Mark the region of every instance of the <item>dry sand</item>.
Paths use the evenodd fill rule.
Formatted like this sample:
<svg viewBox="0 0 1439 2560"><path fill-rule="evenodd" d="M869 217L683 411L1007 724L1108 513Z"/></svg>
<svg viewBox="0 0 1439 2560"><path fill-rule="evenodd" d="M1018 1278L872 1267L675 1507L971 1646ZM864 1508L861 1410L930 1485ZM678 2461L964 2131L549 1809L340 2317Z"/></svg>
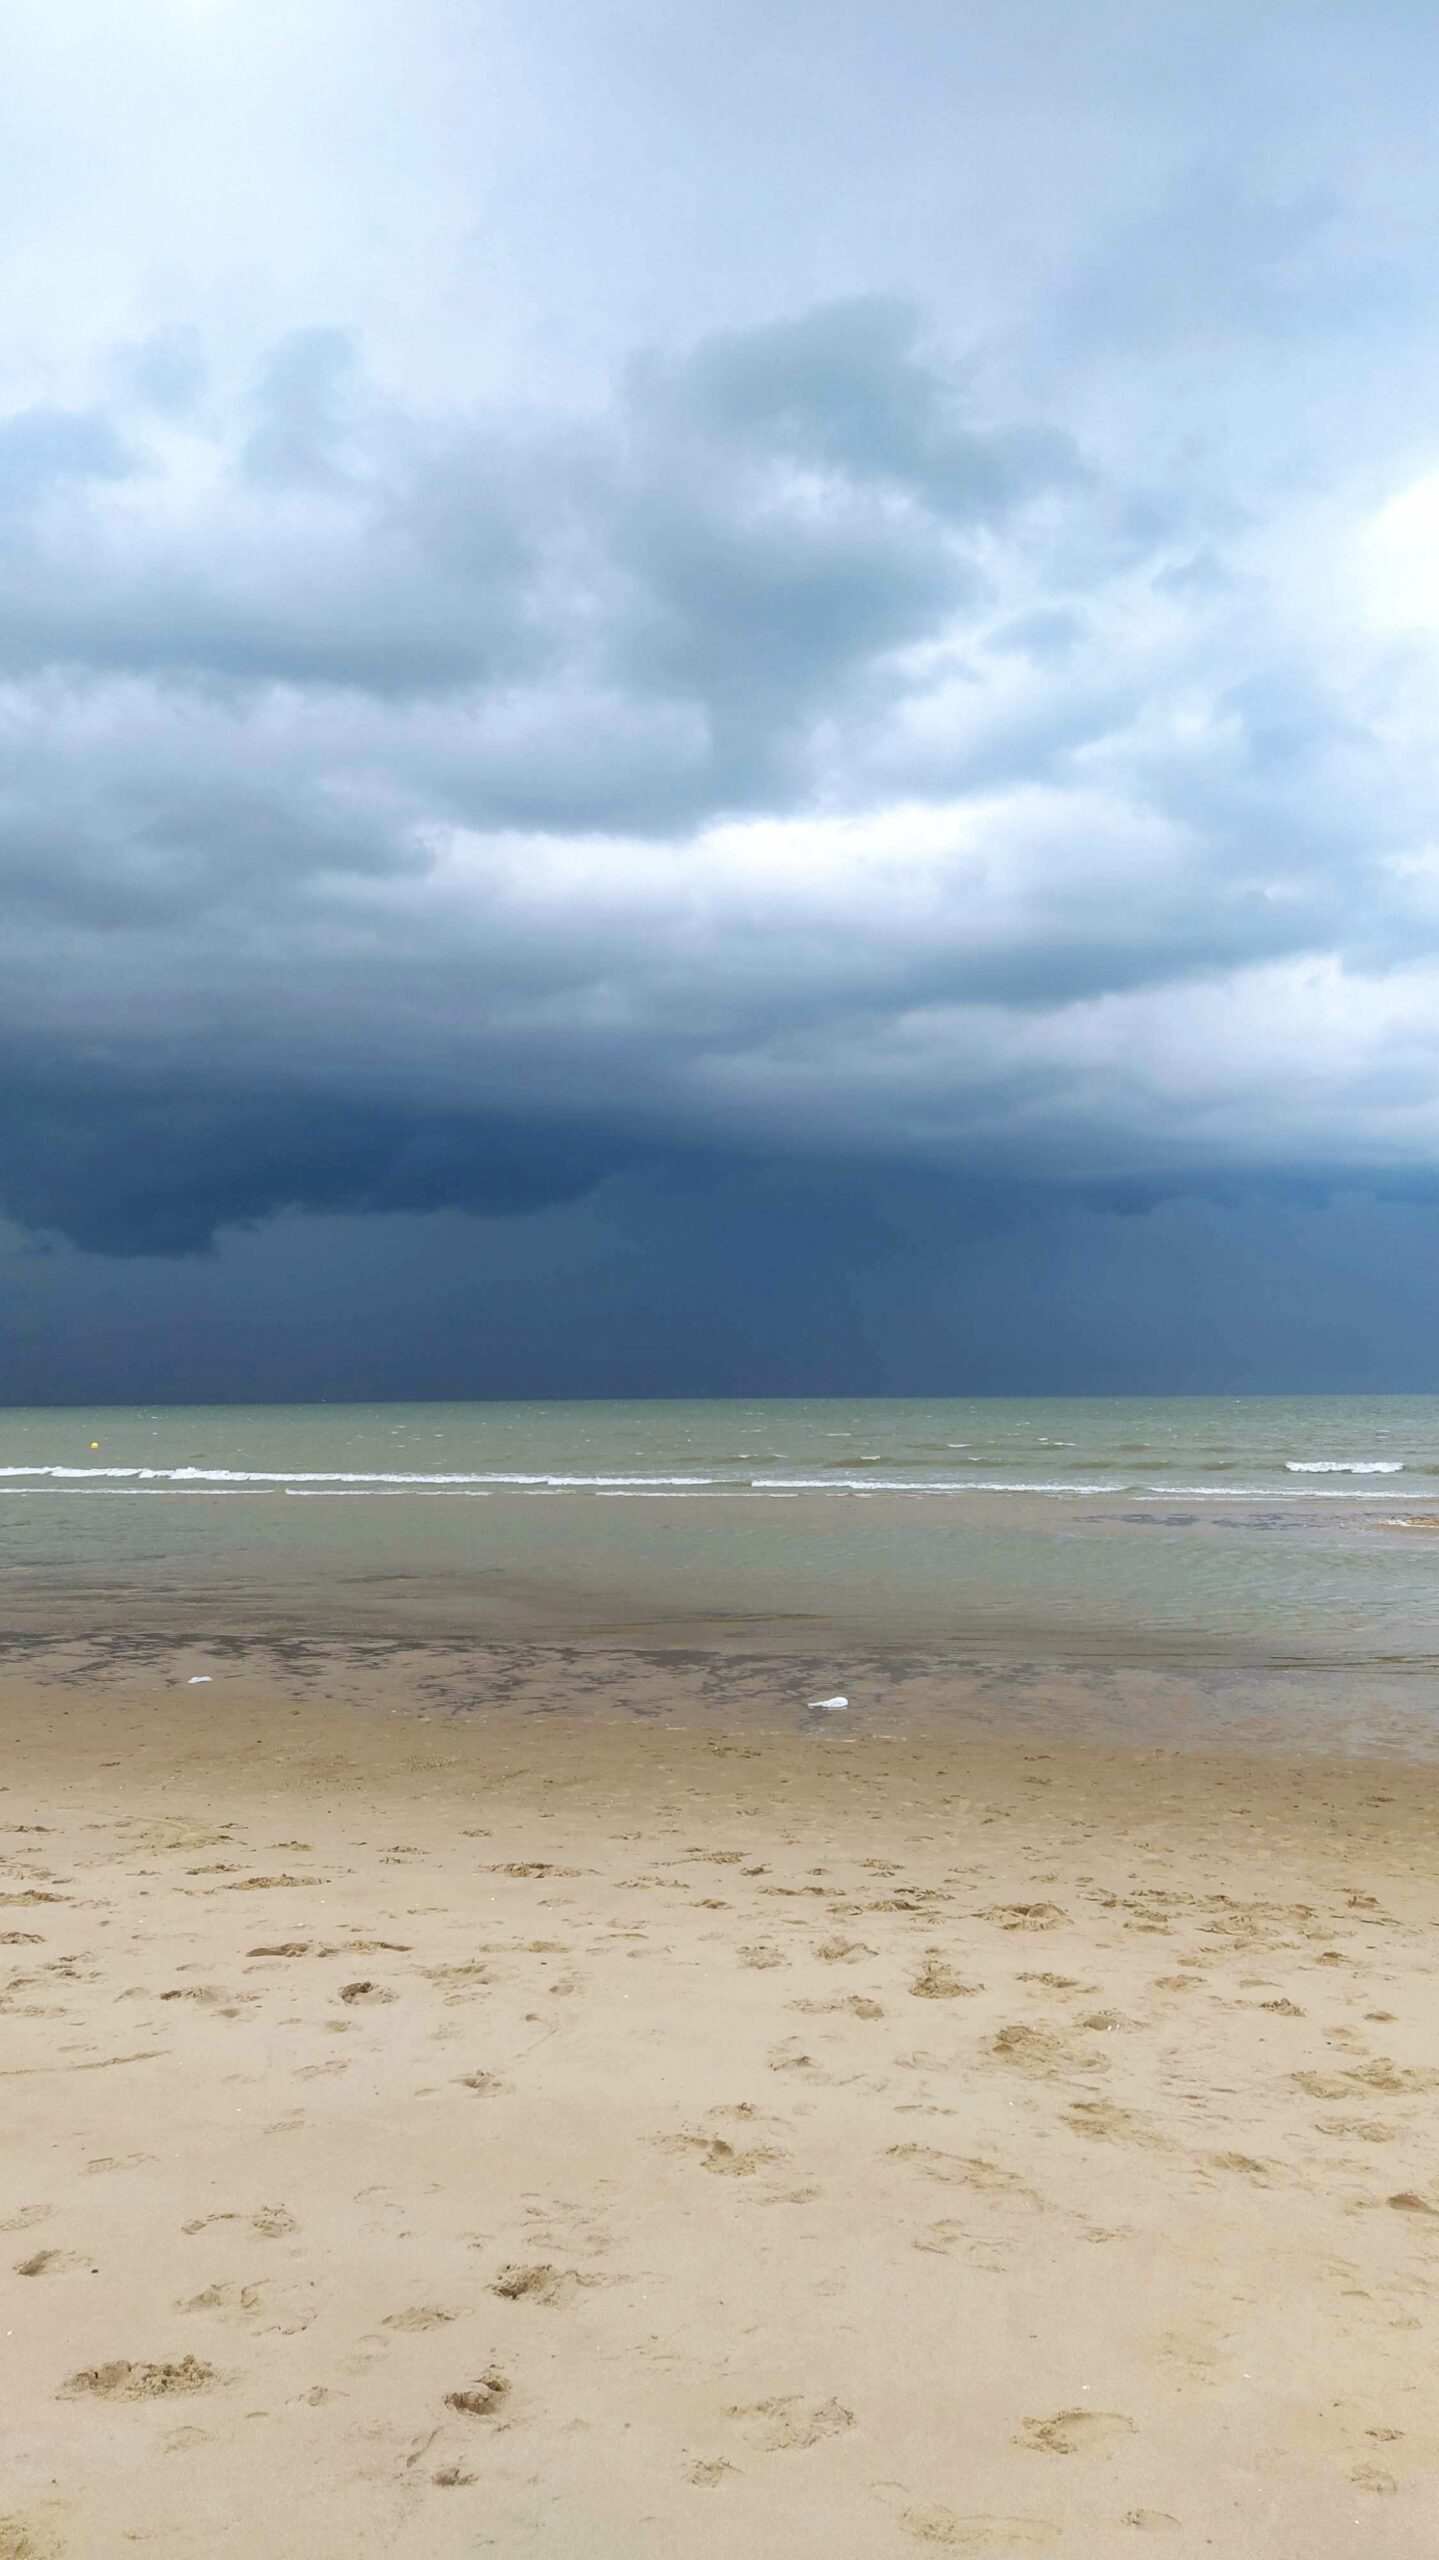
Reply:
<svg viewBox="0 0 1439 2560"><path fill-rule="evenodd" d="M1436 1776L1402 1766L1209 1757L1004 1737L958 1709L948 1728L672 1712L662 1670L617 1666L570 1711L554 1664L531 1690L565 1712L416 1717L373 1699L287 1696L237 1672L187 1689L168 1671L9 1689L2 1706L3 2559L441 2559L484 2552L579 2560L896 2560L921 2549L1103 2560L1132 2549L1310 2560L1439 2550Z"/></svg>

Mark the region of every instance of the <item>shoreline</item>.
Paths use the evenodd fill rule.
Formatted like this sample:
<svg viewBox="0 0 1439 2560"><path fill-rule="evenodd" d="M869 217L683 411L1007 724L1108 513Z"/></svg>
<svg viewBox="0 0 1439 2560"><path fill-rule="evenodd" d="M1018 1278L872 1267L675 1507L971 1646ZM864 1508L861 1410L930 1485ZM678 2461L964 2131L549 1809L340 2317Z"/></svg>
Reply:
<svg viewBox="0 0 1439 2560"><path fill-rule="evenodd" d="M707 1712L661 1663L615 1671L575 1648L567 1678L549 1656L508 1701L466 1713L392 1659L368 1688L336 1661L327 1687L63 1680L3 1690L5 2464L0 2549L33 2560L264 2552L268 2560L496 2553L897 2560L925 2546L1101 2560L1146 2533L1179 2556L1428 2553L1439 2441L1425 2381L1438 2328L1439 2198L1431 2146L1438 1771L1398 1763L1122 1747L964 1717L885 1736L861 1716L785 1726L752 1702Z"/></svg>
<svg viewBox="0 0 1439 2560"><path fill-rule="evenodd" d="M324 1708L377 1732L392 1721L468 1734L506 1718L549 1717L567 1721L573 1747L605 1719L624 1727L693 1726L697 1733L743 1732L770 1742L804 1738L812 1749L858 1740L984 1751L1040 1741L1084 1766L1095 1755L1174 1755L1223 1767L1365 1764L1439 1774L1439 1669L1419 1660L1276 1662L1025 1656L868 1639L817 1646L813 1626L776 1646L772 1629L737 1620L723 1640L613 1632L603 1638L570 1631L469 1643L446 1634L352 1630L346 1637L256 1624L255 1613L227 1631L217 1604L189 1632L57 1627L52 1612L43 1631L0 1626L0 1693L23 1702L36 1732L44 1724L44 1703L91 1696L112 1710L146 1703L126 1746L143 1752L181 1700L242 1716ZM841 1716L816 1713L817 1702L841 1692L849 1703Z"/></svg>

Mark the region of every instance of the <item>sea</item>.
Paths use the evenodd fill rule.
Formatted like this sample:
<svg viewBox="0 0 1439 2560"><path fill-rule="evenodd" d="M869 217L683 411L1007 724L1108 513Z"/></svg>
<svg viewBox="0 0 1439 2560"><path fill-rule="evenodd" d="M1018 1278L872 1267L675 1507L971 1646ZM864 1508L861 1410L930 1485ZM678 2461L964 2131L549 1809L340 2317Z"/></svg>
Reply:
<svg viewBox="0 0 1439 2560"><path fill-rule="evenodd" d="M677 1645L748 1641L842 1663L846 1644L911 1648L931 1658L1289 1667L1326 1665L1439 1672L1439 1398L802 1399L18 1409L0 1412L0 1634L69 1628L197 1637L225 1633Z"/></svg>

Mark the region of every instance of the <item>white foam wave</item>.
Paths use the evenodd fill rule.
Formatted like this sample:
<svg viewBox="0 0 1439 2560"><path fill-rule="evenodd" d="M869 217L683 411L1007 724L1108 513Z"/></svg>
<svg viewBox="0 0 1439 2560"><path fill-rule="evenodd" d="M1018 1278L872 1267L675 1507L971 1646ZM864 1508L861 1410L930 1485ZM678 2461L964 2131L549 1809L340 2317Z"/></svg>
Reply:
<svg viewBox="0 0 1439 2560"><path fill-rule="evenodd" d="M1126 1488L1125 1499L1170 1503L1177 1500L1214 1505L1249 1503L1265 1505L1327 1501L1359 1503L1393 1500L1390 1492L1359 1490L1343 1484L1310 1487L1244 1486L1223 1488L1181 1485L1168 1487Z"/></svg>
<svg viewBox="0 0 1439 2560"><path fill-rule="evenodd" d="M892 1493L914 1495L987 1493L1078 1495L1115 1494L1129 1490L1125 1480L1087 1481L1040 1481L1020 1479L880 1479L867 1476L863 1478L781 1479L753 1479L747 1489L760 1494L780 1491L843 1494Z"/></svg>
<svg viewBox="0 0 1439 2560"><path fill-rule="evenodd" d="M1285 1461L1285 1471L1289 1473L1313 1474L1388 1475L1403 1472L1403 1461L1357 1461L1315 1460L1311 1461Z"/></svg>
<svg viewBox="0 0 1439 2560"><path fill-rule="evenodd" d="M939 1476L881 1477L872 1473L774 1478L724 1474L543 1473L514 1470L433 1472L403 1471L240 1469L197 1466L78 1466L58 1463L0 1465L0 1491L18 1494L92 1485L126 1493L177 1487L196 1495L274 1489L296 1498L353 1496L480 1497L496 1490L534 1496L574 1493L616 1498L753 1498L996 1495L1066 1499L1179 1500L1203 1503L1330 1500L1371 1501L1393 1497L1339 1482L1318 1484L1155 1484L1153 1466L1066 1478ZM1403 1471L1403 1461L1285 1461L1287 1476L1335 1478L1389 1476Z"/></svg>
<svg viewBox="0 0 1439 2560"><path fill-rule="evenodd" d="M691 1476L566 1475L500 1471L439 1473L390 1471L294 1470L245 1470L188 1466L81 1467L59 1464L0 1466L0 1478L42 1478L67 1482L92 1480L210 1485L223 1484L413 1487L513 1486L564 1489L635 1485L667 1488L708 1485L716 1479Z"/></svg>

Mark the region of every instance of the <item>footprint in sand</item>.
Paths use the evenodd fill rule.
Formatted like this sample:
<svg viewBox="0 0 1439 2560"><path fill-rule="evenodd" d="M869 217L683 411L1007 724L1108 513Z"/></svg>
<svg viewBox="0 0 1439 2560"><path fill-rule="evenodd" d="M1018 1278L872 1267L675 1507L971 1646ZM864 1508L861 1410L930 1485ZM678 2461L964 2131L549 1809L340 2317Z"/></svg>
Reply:
<svg viewBox="0 0 1439 2560"><path fill-rule="evenodd" d="M911 2246L927 2254L949 2255L955 2247L968 2241L971 2236L965 2224L951 2219L941 2219L928 2226L927 2233L913 2236Z"/></svg>
<svg viewBox="0 0 1439 2560"><path fill-rule="evenodd" d="M1061 1907L1045 1900L1031 1903L993 1906L979 1913L978 1917L1008 1931L1038 1932L1064 1925L1069 1916Z"/></svg>
<svg viewBox="0 0 1439 2560"><path fill-rule="evenodd" d="M480 2418L491 2418L499 2413L511 2390L510 2378L497 2366L491 2366L473 2382L445 2395L445 2405L463 2415Z"/></svg>
<svg viewBox="0 0 1439 2560"><path fill-rule="evenodd" d="M189 2354L174 2362L142 2362L115 2360L75 2373L62 2388L59 2396L66 2398L87 2396L116 2401L137 2401L196 2393L213 2388L220 2378L213 2368Z"/></svg>
<svg viewBox="0 0 1439 2560"><path fill-rule="evenodd" d="M514 2264L502 2269L489 2289L502 2299L510 2301L531 2300L553 2307L559 2307L571 2301L580 2290L597 2286L606 2280L598 2275L559 2267L547 2262L533 2264Z"/></svg>
<svg viewBox="0 0 1439 2560"><path fill-rule="evenodd" d="M286 1873L278 1875L260 1875L243 1877L233 1884L214 1889L218 1891L244 1891L295 1888L318 1885L324 1880L316 1876L300 1876Z"/></svg>
<svg viewBox="0 0 1439 2560"><path fill-rule="evenodd" d="M681 2134L657 2139L656 2147L678 2154L696 2156L700 2167L715 2174L737 2177L752 2176L760 2167L780 2160L784 2155L774 2148L760 2145L736 2146L723 2138Z"/></svg>
<svg viewBox="0 0 1439 2560"><path fill-rule="evenodd" d="M420 1968L423 1977L439 1987L446 2006L468 2005L490 1988L492 1978L490 1965L476 1960Z"/></svg>
<svg viewBox="0 0 1439 2560"><path fill-rule="evenodd" d="M1035 2553L1052 2548L1060 2539L1061 2527L1044 2519L980 2515L958 2516L942 2506L906 2510L899 2518L903 2529L915 2542L976 2555L976 2560L988 2560L988 2555Z"/></svg>
<svg viewBox="0 0 1439 2560"><path fill-rule="evenodd" d="M0 2560L55 2560L60 2547L43 2529L14 2514L0 2517Z"/></svg>
<svg viewBox="0 0 1439 2560"><path fill-rule="evenodd" d="M612 2233L601 2217L584 2204L553 2196L528 2199L525 2205L526 2220L531 2224L533 2243L545 2251L592 2257L604 2256L612 2246Z"/></svg>
<svg viewBox="0 0 1439 2560"><path fill-rule="evenodd" d="M1208 2155L1208 2166L1228 2173L1243 2176L1256 2185L1268 2187L1277 2183L1272 2164L1255 2157L1238 2152L1222 2152Z"/></svg>
<svg viewBox="0 0 1439 2560"><path fill-rule="evenodd" d="M93 2274L96 2270L94 2264L76 2253L54 2249L43 2249L17 2264L14 2272L21 2276L29 2278L81 2271Z"/></svg>
<svg viewBox="0 0 1439 2560"><path fill-rule="evenodd" d="M890 2145L885 2157L910 2164L934 2181L1038 2204L1038 2196L1019 2174L986 2158L952 2154L921 2144Z"/></svg>
<svg viewBox="0 0 1439 2560"><path fill-rule="evenodd" d="M260 2206L249 2218L251 2227L260 2237L275 2238L292 2235L300 2227L295 2217L281 2204Z"/></svg>
<svg viewBox="0 0 1439 2560"><path fill-rule="evenodd" d="M320 1957L327 1959L342 1957L366 1956L381 1952L412 1952L408 1942L396 1942L375 1938L353 1938L340 1945L325 1945L317 1947L316 1952Z"/></svg>
<svg viewBox="0 0 1439 2560"><path fill-rule="evenodd" d="M1388 2053L1379 2053L1370 2061L1359 2063L1344 2075L1344 2079L1351 2079L1364 2089L1376 2089L1385 2097L1428 2097L1432 2089L1439 2089L1439 2071L1406 2071L1388 2058Z"/></svg>
<svg viewBox="0 0 1439 2560"><path fill-rule="evenodd" d="M1137 2433L1133 2421L1122 2413L1071 2407L1046 2418L1025 2418L1020 2434L1013 2440L1020 2448L1061 2455L1097 2449L1120 2438Z"/></svg>
<svg viewBox="0 0 1439 2560"><path fill-rule="evenodd" d="M827 2085L835 2085L830 2074L820 2071L814 2056L805 2049L801 2038L791 2037L769 2050L765 2058L767 2067L774 2072L800 2072L816 2077Z"/></svg>
<svg viewBox="0 0 1439 2560"><path fill-rule="evenodd" d="M174 2429L163 2439L163 2450L166 2454L181 2453L195 2450L214 2440L210 2432L196 2425L188 2424Z"/></svg>
<svg viewBox="0 0 1439 2560"><path fill-rule="evenodd" d="M352 2006L374 2006L393 2002L397 1995L372 1980L358 1980L342 1987L338 1994L340 2001Z"/></svg>
<svg viewBox="0 0 1439 2560"><path fill-rule="evenodd" d="M215 2282L194 2296L176 2303L176 2309L185 2313L212 2313L232 2323L256 2329L260 2334L290 2336L301 2334L313 2323L317 2308L310 2286L278 2288L268 2283Z"/></svg>
<svg viewBox="0 0 1439 2560"><path fill-rule="evenodd" d="M1337 2075L1325 2086L1319 2085L1325 2075L1313 2074L1295 2074L1296 2084L1319 2096L1353 2096L1358 2089L1369 2089L1385 2095L1405 2097L1429 2094L1439 2083L1439 2071L1431 2069L1404 2069L1384 2057L1376 2057Z"/></svg>
<svg viewBox="0 0 1439 2560"><path fill-rule="evenodd" d="M1138 2147L1156 2149L1167 2148L1164 2137L1149 2128L1134 2114L1105 2100L1075 2100L1065 2111L1065 2120L1073 2130L1092 2139L1130 2143Z"/></svg>
<svg viewBox="0 0 1439 2560"><path fill-rule="evenodd" d="M808 2402L796 2395L780 2395L759 2403L732 2405L725 2414L739 2425L748 2440L760 2450L771 2452L809 2449L827 2439L848 2431L855 2423L854 2413L835 2398L821 2403Z"/></svg>
<svg viewBox="0 0 1439 2560"><path fill-rule="evenodd" d="M925 1962L910 1987L911 1996L933 1999L942 1999L975 1996L981 1987L957 1976L939 1949L926 1950Z"/></svg>
<svg viewBox="0 0 1439 2560"><path fill-rule="evenodd" d="M846 2013L869 2022L878 2021L886 2015L881 2003L871 1998L855 1994L826 1999L801 1998L786 2004L792 2011L810 2015Z"/></svg>
<svg viewBox="0 0 1439 2560"><path fill-rule="evenodd" d="M404 2333L423 2333L451 2323L459 2316L456 2311L438 2306L415 2306L384 2317L381 2326Z"/></svg>
<svg viewBox="0 0 1439 2560"><path fill-rule="evenodd" d="M989 2041L988 2050L996 2060L1039 2077L1056 2077L1075 2070L1091 2073L1109 2068L1108 2057L1095 2051L1076 2047L1067 2037L1047 2029L1020 2023L1004 2026Z"/></svg>
<svg viewBox="0 0 1439 2560"><path fill-rule="evenodd" d="M160 1853L197 1853L212 1847L237 1845L232 1831L216 1828L200 1819L174 1816L152 1823L139 1833L133 1845L138 1850Z"/></svg>

